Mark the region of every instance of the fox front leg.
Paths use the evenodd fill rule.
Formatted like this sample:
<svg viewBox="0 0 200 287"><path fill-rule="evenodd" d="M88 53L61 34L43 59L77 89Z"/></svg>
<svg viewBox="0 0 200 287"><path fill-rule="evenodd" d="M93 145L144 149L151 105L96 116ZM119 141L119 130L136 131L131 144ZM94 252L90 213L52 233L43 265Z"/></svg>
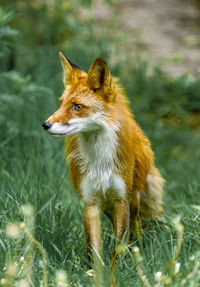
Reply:
<svg viewBox="0 0 200 287"><path fill-rule="evenodd" d="M121 240L124 234L125 234L127 240L128 238L129 229L130 223L130 218L129 203L127 199L123 199L116 204L114 211L113 220L113 224L115 235L117 239Z"/></svg>
<svg viewBox="0 0 200 287"><path fill-rule="evenodd" d="M117 240L116 245L117 245L121 239L125 239L123 240L128 241L129 234L130 220L130 212L128 199L123 199L116 203L112 219L112 223L114 228L115 235ZM112 265L114 266L116 261L118 257L118 252L116 246L112 255L111 268L112 270Z"/></svg>
<svg viewBox="0 0 200 287"><path fill-rule="evenodd" d="M94 261L95 256L99 257L100 249L101 228L100 223L100 216L98 207L95 205L91 205L87 206L87 204L84 209L84 226L86 242L87 252L89 259L90 260Z"/></svg>
<svg viewBox="0 0 200 287"><path fill-rule="evenodd" d="M115 235L118 240L121 240L125 234L125 239L128 240L129 232L130 220L130 216L129 203L127 199L125 199L120 201L115 205L114 213L112 218L112 222L114 229ZM119 252L116 247L112 255L110 269L110 282L112 287L116 287L114 275L114 271L117 259L118 259Z"/></svg>

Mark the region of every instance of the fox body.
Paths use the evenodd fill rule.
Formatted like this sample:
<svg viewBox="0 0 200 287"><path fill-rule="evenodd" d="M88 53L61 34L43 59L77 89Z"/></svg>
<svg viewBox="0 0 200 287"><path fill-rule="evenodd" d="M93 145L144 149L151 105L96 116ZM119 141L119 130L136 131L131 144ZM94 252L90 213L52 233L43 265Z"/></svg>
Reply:
<svg viewBox="0 0 200 287"><path fill-rule="evenodd" d="M101 58L97 58L86 73L73 64L60 53L64 71L64 92L60 99L60 108L46 120L43 126L48 133L53 136L66 136L66 150L69 163L72 182L85 204L84 213L84 224L88 254L100 252L100 226L99 205L112 221L116 237L121 239L124 233L128 234L130 225L136 229L136 222L142 218L156 218L162 214L162 192L163 179L154 164L154 157L149 141L135 121L128 105L128 101L122 89L111 75L105 61Z"/></svg>

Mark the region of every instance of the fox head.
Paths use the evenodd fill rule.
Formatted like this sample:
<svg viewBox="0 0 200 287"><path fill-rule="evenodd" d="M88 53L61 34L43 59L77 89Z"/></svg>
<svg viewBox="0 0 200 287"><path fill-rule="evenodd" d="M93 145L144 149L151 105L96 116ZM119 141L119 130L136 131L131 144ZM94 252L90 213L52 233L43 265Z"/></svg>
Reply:
<svg viewBox="0 0 200 287"><path fill-rule="evenodd" d="M69 136L78 133L83 133L100 130L106 126L112 123L112 119L115 114L115 109L112 105L115 103L116 91L116 86L112 78L106 62L101 58L97 58L92 64L87 74L64 57L63 53L59 53L64 71L64 91L59 100L60 102L60 106L57 111L50 116L43 124L43 128L52 136Z"/></svg>

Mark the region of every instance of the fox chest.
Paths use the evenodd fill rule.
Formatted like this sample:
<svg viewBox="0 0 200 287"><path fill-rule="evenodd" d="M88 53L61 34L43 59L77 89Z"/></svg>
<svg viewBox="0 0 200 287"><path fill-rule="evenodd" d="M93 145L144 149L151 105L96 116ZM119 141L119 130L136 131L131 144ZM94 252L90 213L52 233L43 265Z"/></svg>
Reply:
<svg viewBox="0 0 200 287"><path fill-rule="evenodd" d="M95 136L88 138L79 138L78 144L78 148L75 156L78 167L81 174L81 178L79 188L83 199L85 203L91 203L102 198L104 199L112 197L124 197L125 193L125 185L123 180L119 174L117 167L116 160L116 143L112 138L112 140L106 135L99 136Z"/></svg>

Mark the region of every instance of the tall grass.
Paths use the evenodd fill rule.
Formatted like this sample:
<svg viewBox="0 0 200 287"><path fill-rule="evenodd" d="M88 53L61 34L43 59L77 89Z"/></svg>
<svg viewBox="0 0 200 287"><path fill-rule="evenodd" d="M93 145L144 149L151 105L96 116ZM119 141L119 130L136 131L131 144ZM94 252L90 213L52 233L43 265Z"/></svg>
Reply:
<svg viewBox="0 0 200 287"><path fill-rule="evenodd" d="M60 9L53 16L48 5L19 5L15 2L17 14L12 23L10 12L1 10L2 15L1 19L0 34L2 42L0 54L3 63L0 70L0 158L1 166L0 181L1 201L0 224L0 278L4 280L14 270L15 280L5 285L5 281L0 281L6 286L20 286L31 271L31 286L43 286L44 256L45 260L48 286L96 286L110 286L109 279L110 260L114 244L114 237L109 220L102 214L103 229L102 234L102 256L105 266L101 266L101 274L94 280L85 277L85 271L92 267L87 260L83 227L83 206L78 196L74 191L69 179L69 174L64 154L65 146L64 139L54 139L45 134L40 124L58 107L58 99L62 91L62 72L57 51L62 48L80 66L87 69L96 56L103 55L109 63L110 53L110 38L106 33L96 36L93 29L85 29L83 35L79 26L94 21L91 14L87 19L79 18L69 0L65 15ZM157 164L166 180L164 203L166 223L150 222L143 232L144 248L135 242L125 247L126 252L120 253L114 271L116 284L121 287L134 286L144 286L143 275L151 286L198 286L200 277L199 268L200 220L199 176L200 172L199 121L200 82L186 75L175 79L167 76L159 69L150 72L147 63L124 57L123 61L113 63L111 67L113 74L118 77L125 87L137 120L152 142ZM179 251L172 265L170 263L178 244L176 228L172 222L179 214L184 228L183 237ZM26 29L34 20L34 15L47 19L40 24L40 35L35 34L30 45L30 36ZM27 218L22 211L22 206L30 204L35 212L31 217L34 222L29 227L32 237L28 236L22 223L27 224ZM52 27L55 22L57 31L60 36L66 26L62 23L67 19L67 38L51 38ZM7 229L15 225L21 228L17 237L13 237ZM29 12L26 22L16 17L27 8ZM14 264L23 269L9 269ZM138 256L138 250L134 249L137 244L140 248ZM44 38L45 32L50 36ZM169 274L171 279L167 281Z"/></svg>

